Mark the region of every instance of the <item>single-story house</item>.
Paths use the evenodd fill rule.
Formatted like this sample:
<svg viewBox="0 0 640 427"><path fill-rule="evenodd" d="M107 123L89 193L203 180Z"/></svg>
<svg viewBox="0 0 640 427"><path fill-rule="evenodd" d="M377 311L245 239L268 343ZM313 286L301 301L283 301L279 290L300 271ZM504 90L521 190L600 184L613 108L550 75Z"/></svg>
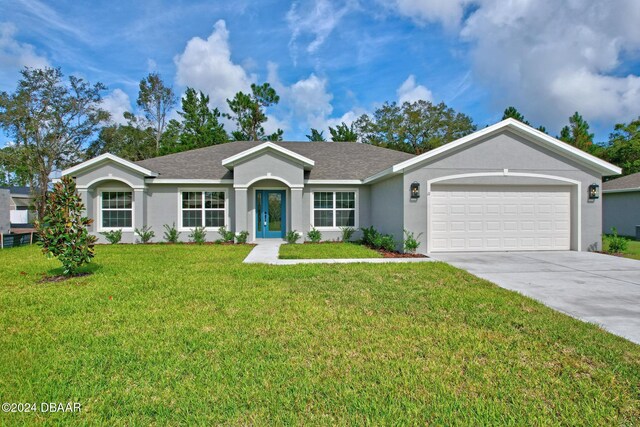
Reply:
<svg viewBox="0 0 640 427"><path fill-rule="evenodd" d="M7 187L0 187L9 191L9 202L10 220L11 224L22 226L32 223L35 218L35 213L33 210L33 195L31 194L30 187L24 186L9 186Z"/></svg>
<svg viewBox="0 0 640 427"><path fill-rule="evenodd" d="M0 234L5 234L10 232L10 194L8 189L0 188Z"/></svg>
<svg viewBox="0 0 640 427"><path fill-rule="evenodd" d="M195 226L206 226L208 239L215 241L220 225L236 232L249 231L249 241L264 238L283 238L287 231L296 230L304 235L315 226L326 240L339 238L341 227L374 227L381 232L392 234L401 248L404 229L420 237L420 252L455 251L582 250L600 250L602 227L602 204L598 194L603 176L620 174L619 168L513 119L508 119L418 156L360 143L332 142L233 142L135 162L104 154L63 171L63 175L74 177L89 216L95 219L94 233L122 228L126 242L135 241L134 228L151 226L159 240L165 224L176 224L184 241Z"/></svg>
<svg viewBox="0 0 640 427"><path fill-rule="evenodd" d="M603 227L605 233L610 233L612 228L615 227L620 235L634 236L640 241L640 172L605 182L603 185Z"/></svg>

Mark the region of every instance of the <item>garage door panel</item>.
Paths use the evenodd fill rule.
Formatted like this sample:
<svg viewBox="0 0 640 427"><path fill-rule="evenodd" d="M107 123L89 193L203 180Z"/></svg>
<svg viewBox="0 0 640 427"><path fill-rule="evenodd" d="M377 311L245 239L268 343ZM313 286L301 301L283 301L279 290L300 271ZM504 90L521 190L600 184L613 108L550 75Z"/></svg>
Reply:
<svg viewBox="0 0 640 427"><path fill-rule="evenodd" d="M450 187L443 186L432 190L431 209L431 251L564 250L570 249L570 189L566 187L499 187L460 186Z"/></svg>

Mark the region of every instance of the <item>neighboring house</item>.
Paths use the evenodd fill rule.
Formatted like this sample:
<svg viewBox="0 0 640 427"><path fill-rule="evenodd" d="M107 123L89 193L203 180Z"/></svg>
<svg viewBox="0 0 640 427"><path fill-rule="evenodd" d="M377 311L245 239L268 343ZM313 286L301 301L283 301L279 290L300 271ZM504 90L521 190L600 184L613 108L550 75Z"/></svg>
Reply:
<svg viewBox="0 0 640 427"><path fill-rule="evenodd" d="M612 228L615 227L620 235L635 236L640 241L640 229L635 227L640 227L640 172L622 177L603 183L603 227L605 233L610 233Z"/></svg>
<svg viewBox="0 0 640 427"><path fill-rule="evenodd" d="M10 194L8 189L0 188L0 234L6 234L10 232Z"/></svg>
<svg viewBox="0 0 640 427"><path fill-rule="evenodd" d="M24 225L32 223L35 218L35 213L32 208L33 206L33 197L30 191L30 188L25 186L12 186L8 187L0 187L9 191L10 197L9 205L10 211L10 220L11 224Z"/></svg>
<svg viewBox="0 0 640 427"><path fill-rule="evenodd" d="M215 241L220 225L235 231L248 230L250 241L259 238L282 238L287 230L296 230L304 234L315 226L326 240L340 238L340 227L373 227L396 238L401 249L404 229L419 235L420 252L455 251L558 250L600 250L602 226L602 200L590 196L601 184L602 176L620 174L619 168L512 119L508 119L418 156L364 144L339 142L234 142L150 159L133 163L106 153L62 172L74 178L90 217L95 219L92 233L122 228L125 242L135 241L134 229L147 225L153 228L159 241L165 224L176 224L184 241L195 226L206 226L208 239Z"/></svg>

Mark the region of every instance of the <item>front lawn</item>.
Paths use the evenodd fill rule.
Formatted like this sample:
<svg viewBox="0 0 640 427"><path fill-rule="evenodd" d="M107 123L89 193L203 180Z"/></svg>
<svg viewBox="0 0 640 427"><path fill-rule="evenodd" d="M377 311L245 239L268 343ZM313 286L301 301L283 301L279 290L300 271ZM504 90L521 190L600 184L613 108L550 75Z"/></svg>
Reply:
<svg viewBox="0 0 640 427"><path fill-rule="evenodd" d="M284 259L335 259L358 258L381 258L381 255L376 251L365 246L354 243L330 242L325 243L284 244L280 247L279 258Z"/></svg>
<svg viewBox="0 0 640 427"><path fill-rule="evenodd" d="M629 240L627 249L622 255L623 257L640 260L640 241L633 240ZM605 238L603 241L603 248L606 253L608 248L608 244Z"/></svg>
<svg viewBox="0 0 640 427"><path fill-rule="evenodd" d="M56 283L38 283L43 273L56 274L57 261L45 259L35 246L0 250L0 402L80 402L81 413L0 413L0 425L66 424L85 425L283 425L409 424L416 425L632 425L640 419L640 347L443 263L269 266L241 264L251 247L224 245L123 245L98 247L92 275Z"/></svg>

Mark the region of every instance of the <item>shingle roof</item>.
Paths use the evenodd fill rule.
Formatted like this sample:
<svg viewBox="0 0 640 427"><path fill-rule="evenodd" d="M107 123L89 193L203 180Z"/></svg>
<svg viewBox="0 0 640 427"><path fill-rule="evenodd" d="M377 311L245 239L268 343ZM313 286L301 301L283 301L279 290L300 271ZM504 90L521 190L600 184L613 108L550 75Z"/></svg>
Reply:
<svg viewBox="0 0 640 427"><path fill-rule="evenodd" d="M8 189L11 194L14 195L26 195L26 196L30 195L30 188L26 186L0 186L1 189Z"/></svg>
<svg viewBox="0 0 640 427"><path fill-rule="evenodd" d="M305 178L310 179L363 179L415 156L411 154L360 143L348 142L276 142L275 144L309 158L315 161L315 165ZM222 165L222 160L256 146L260 142L232 142L139 161L136 164L158 173L158 178L187 179L232 179L232 172Z"/></svg>
<svg viewBox="0 0 640 427"><path fill-rule="evenodd" d="M636 189L640 190L640 172L638 173L632 174L612 180L603 183L603 190L617 190L632 189Z"/></svg>

